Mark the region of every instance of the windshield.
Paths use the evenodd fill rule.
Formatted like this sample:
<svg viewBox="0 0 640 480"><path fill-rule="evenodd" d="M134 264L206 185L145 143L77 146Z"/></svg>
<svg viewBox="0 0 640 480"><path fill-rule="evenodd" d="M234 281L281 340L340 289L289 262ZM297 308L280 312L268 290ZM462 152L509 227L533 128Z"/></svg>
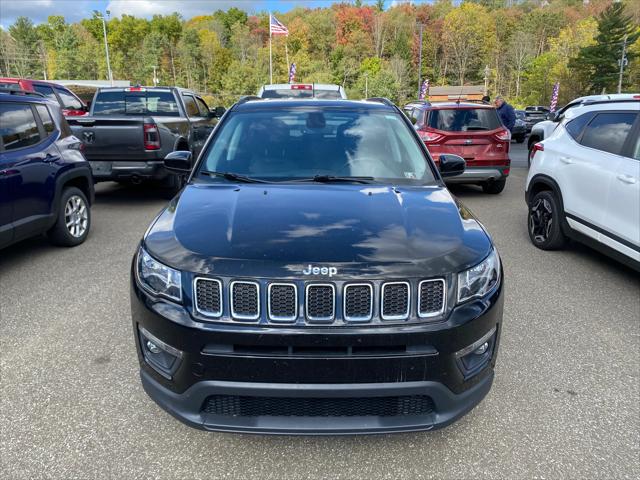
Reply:
<svg viewBox="0 0 640 480"><path fill-rule="evenodd" d="M466 108L462 109L438 109L430 111L428 123L430 127L438 130L455 132L462 131L485 130L493 130L499 128L501 124L495 109L485 108Z"/></svg>
<svg viewBox="0 0 640 480"><path fill-rule="evenodd" d="M335 108L284 108L266 111L234 113L226 120L215 137L200 167L200 172L225 172L274 181L281 181L312 178L318 176L365 177L381 180L421 184L434 181L434 177L428 165L427 160L412 133L399 114L391 112L354 110Z"/></svg>

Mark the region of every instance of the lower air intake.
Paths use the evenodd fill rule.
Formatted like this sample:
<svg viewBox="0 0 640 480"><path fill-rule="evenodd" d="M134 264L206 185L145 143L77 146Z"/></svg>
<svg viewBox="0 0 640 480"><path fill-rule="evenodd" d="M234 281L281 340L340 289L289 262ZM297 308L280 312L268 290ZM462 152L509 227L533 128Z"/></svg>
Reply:
<svg viewBox="0 0 640 480"><path fill-rule="evenodd" d="M299 398L257 397L222 395L215 395L207 398L203 406L203 411L210 414L226 416L243 417L275 416L284 417L343 417L366 416L389 417L412 415L425 415L433 412L434 406L431 397L422 395L383 397L337 398Z"/></svg>

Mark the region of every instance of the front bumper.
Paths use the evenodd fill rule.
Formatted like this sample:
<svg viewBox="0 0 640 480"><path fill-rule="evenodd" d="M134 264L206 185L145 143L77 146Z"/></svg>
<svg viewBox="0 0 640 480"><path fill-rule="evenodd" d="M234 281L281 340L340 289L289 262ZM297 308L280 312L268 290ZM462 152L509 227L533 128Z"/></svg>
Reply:
<svg viewBox="0 0 640 480"><path fill-rule="evenodd" d="M381 433L426 430L444 427L464 415L483 399L491 387L495 362L498 350L503 307L502 282L489 296L459 306L452 310L445 321L429 324L376 327L303 328L213 324L198 329L183 307L151 297L132 280L132 317L143 387L154 401L174 417L195 428L216 431L280 434L338 434ZM423 411L386 415L333 415L329 412L321 415L306 415L303 411L285 415L262 415L210 412L205 407L209 399L218 395L237 403L245 399L300 404L300 399L323 402L328 399L375 399L429 397L433 407ZM181 352L180 362L169 378L160 374L145 359L139 334L141 329ZM456 354L496 328L487 363L471 376L463 372ZM370 349L365 356L345 355L339 347L353 346ZM290 345L289 354L273 353L268 347ZM400 353L398 346L406 346Z"/></svg>

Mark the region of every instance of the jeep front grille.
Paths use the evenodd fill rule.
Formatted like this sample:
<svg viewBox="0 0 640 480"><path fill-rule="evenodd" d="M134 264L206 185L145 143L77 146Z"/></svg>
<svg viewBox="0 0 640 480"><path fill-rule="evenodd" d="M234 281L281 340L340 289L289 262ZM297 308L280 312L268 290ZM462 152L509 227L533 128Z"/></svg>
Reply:
<svg viewBox="0 0 640 480"><path fill-rule="evenodd" d="M333 284L312 284L307 286L306 293L306 316L308 320L315 321L332 321L335 317L335 288Z"/></svg>
<svg viewBox="0 0 640 480"><path fill-rule="evenodd" d="M259 284L254 282L244 281L235 281L231 283L231 314L233 318L244 320L257 320L260 315Z"/></svg>
<svg viewBox="0 0 640 480"><path fill-rule="evenodd" d="M383 320L401 320L409 317L410 309L410 286L408 282L391 282L383 284L382 289L381 314Z"/></svg>
<svg viewBox="0 0 640 480"><path fill-rule="evenodd" d="M351 283L342 281L317 283L300 280L274 281L263 280L259 281L196 277L193 282L193 314L203 320L216 321L266 323L300 325L307 323L329 324L336 326L359 323L365 324L434 322L444 319L447 305L447 286L445 278L382 282L374 280L358 283Z"/></svg>
<svg viewBox="0 0 640 480"><path fill-rule="evenodd" d="M419 292L418 315L421 317L430 317L439 315L444 311L445 303L445 283L443 279L438 279L434 280L426 280L419 283Z"/></svg>
<svg viewBox="0 0 640 480"><path fill-rule="evenodd" d="M206 316L218 317L222 315L222 283L218 280L198 277L194 281L194 287L195 293L194 297L195 301L195 309L202 314Z"/></svg>
<svg viewBox="0 0 640 480"><path fill-rule="evenodd" d="M367 321L372 318L373 310L373 288L371 284L350 284L345 286L343 296L344 301L343 312L345 320L352 321Z"/></svg>
<svg viewBox="0 0 640 480"><path fill-rule="evenodd" d="M277 321L295 321L297 317L298 304L297 293L297 288L295 284L275 283L271 283L268 289L268 307L269 319Z"/></svg>

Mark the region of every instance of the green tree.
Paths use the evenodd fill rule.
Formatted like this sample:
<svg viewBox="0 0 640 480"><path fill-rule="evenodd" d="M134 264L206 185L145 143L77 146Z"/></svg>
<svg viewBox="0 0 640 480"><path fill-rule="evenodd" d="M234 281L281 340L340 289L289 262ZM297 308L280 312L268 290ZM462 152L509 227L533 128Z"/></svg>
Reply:
<svg viewBox="0 0 640 480"><path fill-rule="evenodd" d="M626 15L624 2L613 3L603 11L598 20L598 33L595 39L597 43L582 48L574 61L570 63L570 68L574 69L585 78L590 78L589 90L593 93L610 92L615 91L618 82L619 66L618 62L621 56L623 44L626 36L627 45L632 45L640 35L640 28L634 24L631 15ZM635 55L634 50L629 50L627 54L628 61L632 61Z"/></svg>

